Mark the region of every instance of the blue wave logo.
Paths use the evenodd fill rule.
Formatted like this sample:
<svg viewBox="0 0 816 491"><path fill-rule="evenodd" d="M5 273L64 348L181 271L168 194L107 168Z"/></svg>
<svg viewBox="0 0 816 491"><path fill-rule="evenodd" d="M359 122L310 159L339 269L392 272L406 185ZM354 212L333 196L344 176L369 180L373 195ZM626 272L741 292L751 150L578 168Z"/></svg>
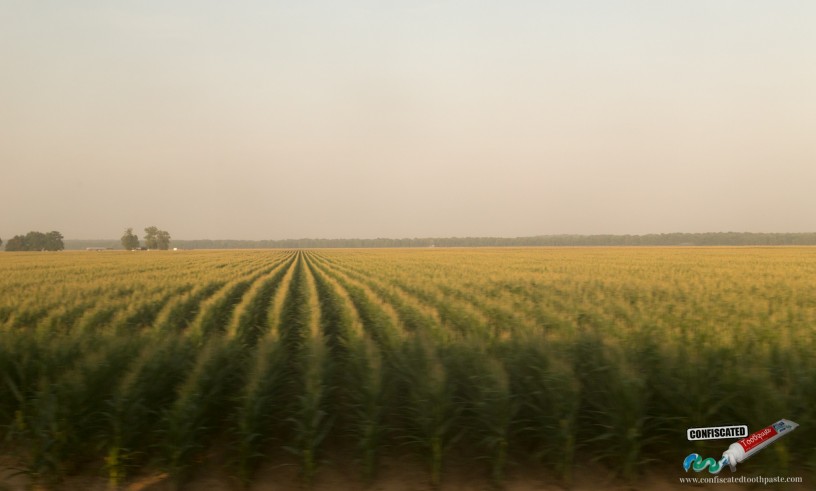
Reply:
<svg viewBox="0 0 816 491"><path fill-rule="evenodd" d="M688 472L693 462L701 456L697 455L699 454L693 453L686 457L683 463L684 471Z"/></svg>
<svg viewBox="0 0 816 491"><path fill-rule="evenodd" d="M725 457L719 462L713 458L709 458L703 459L698 453L693 453L684 458L683 466L686 472L688 472L690 468L697 472L701 472L707 468L711 474L717 474L720 472L727 461L727 457Z"/></svg>

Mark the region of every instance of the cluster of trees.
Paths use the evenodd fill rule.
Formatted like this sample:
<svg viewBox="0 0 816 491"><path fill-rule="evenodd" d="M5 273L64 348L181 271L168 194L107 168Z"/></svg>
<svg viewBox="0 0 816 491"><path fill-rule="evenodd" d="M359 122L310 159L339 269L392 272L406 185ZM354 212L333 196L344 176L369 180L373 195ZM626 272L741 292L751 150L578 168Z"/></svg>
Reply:
<svg viewBox="0 0 816 491"><path fill-rule="evenodd" d="M154 249L165 250L169 249L171 237L168 231L161 230L154 226L151 226L144 229L145 233L144 240L146 249ZM138 236L134 234L132 228L127 228L124 234L121 238L121 245L127 250L140 249L140 242Z"/></svg>
<svg viewBox="0 0 816 491"><path fill-rule="evenodd" d="M62 234L57 231L53 231L46 233L32 231L24 235L17 235L7 241L5 251L59 251L65 248Z"/></svg>

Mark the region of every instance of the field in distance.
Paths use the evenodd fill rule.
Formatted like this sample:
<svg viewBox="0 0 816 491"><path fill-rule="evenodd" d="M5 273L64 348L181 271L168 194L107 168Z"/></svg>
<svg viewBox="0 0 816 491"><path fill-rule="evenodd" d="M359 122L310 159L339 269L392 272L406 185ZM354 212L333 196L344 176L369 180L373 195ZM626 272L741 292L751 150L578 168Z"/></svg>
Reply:
<svg viewBox="0 0 816 491"><path fill-rule="evenodd" d="M147 476L162 476L166 486L184 485L217 468L226 481L249 487L282 463L307 487L338 473L358 484L377 483L400 462L417 464L416 486L445 487L466 467L473 482L502 486L535 469L553 487L570 487L587 468L602 468L623 483L634 483L646 473L677 483L686 454L719 457L731 441L686 441L686 428L746 424L752 432L784 417L796 421L801 427L738 468L739 475L800 476L816 472L816 248L567 248L288 250L0 253L0 451L7 466L21 469L27 481L59 487L77 476L98 476L114 487L136 485Z"/></svg>

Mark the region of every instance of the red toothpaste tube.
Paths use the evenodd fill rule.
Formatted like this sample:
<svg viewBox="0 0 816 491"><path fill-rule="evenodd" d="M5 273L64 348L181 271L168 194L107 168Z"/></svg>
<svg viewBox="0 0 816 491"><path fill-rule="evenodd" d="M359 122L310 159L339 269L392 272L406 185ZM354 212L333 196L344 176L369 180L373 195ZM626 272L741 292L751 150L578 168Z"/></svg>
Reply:
<svg viewBox="0 0 816 491"><path fill-rule="evenodd" d="M764 448L783 436L789 433L799 426L797 423L786 419L782 419L777 422L742 439L731 445L723 454L723 459L727 458L732 471L736 470L736 464L746 460Z"/></svg>

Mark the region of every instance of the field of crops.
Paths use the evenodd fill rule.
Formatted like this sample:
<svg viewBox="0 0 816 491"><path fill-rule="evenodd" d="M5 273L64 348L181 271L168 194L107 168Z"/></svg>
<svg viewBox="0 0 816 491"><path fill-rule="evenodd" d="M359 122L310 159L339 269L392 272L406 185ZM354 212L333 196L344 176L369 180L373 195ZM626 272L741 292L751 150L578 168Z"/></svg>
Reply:
<svg viewBox="0 0 816 491"><path fill-rule="evenodd" d="M261 465L295 463L307 485L339 455L353 454L361 481L375 480L383 457L422 459L431 486L443 482L450 462L471 462L486 482L498 483L525 466L543 466L556 482L568 483L585 462L597 462L628 480L653 467L680 476L684 456L694 451L717 458L731 441L686 442L688 427L746 424L752 432L785 416L802 426L737 470L743 474L800 475L816 468L816 248L531 248L527 249L481 249L0 253L0 449L32 478L46 484L77 473L98 473L116 486L147 470L164 471L180 484L206 465L221 466L243 483L251 483Z"/></svg>

